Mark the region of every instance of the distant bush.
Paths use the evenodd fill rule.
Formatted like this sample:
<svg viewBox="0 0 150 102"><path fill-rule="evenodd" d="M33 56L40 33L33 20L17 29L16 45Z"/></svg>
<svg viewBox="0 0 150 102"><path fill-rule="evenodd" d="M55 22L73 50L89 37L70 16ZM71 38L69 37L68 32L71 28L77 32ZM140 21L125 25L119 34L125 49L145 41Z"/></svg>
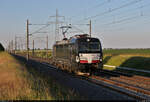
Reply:
<svg viewBox="0 0 150 102"><path fill-rule="evenodd" d="M0 51L4 51L5 50L2 44L0 42Z"/></svg>

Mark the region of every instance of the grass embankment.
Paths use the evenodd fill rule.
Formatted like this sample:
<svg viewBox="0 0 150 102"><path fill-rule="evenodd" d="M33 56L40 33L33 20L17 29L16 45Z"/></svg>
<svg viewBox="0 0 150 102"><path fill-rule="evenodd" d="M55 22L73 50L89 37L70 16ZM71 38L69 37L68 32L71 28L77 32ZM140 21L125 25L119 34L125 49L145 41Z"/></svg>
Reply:
<svg viewBox="0 0 150 102"><path fill-rule="evenodd" d="M109 65L124 67L134 68L137 69L150 70L150 49L106 49L108 50L103 50L104 56L104 64ZM106 69L115 70L115 68L111 68L105 67L103 68ZM135 73L137 73L136 71Z"/></svg>
<svg viewBox="0 0 150 102"><path fill-rule="evenodd" d="M30 67L26 67L27 65L17 60L12 56L5 52L0 52L0 100L40 100L42 99L47 100L66 100L79 99L79 98L72 90L68 89L66 89L53 80L52 80L50 76L44 77L44 75L37 71L36 70L35 68Z"/></svg>

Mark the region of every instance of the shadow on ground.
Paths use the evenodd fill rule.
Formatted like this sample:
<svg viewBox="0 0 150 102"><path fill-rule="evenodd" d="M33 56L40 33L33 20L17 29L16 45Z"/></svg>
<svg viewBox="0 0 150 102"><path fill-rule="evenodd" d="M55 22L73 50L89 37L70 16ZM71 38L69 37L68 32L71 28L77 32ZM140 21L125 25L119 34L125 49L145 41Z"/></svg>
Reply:
<svg viewBox="0 0 150 102"><path fill-rule="evenodd" d="M105 64L113 57L119 55L117 54L111 54L113 55L106 56L103 60L103 64Z"/></svg>
<svg viewBox="0 0 150 102"><path fill-rule="evenodd" d="M150 70L150 58L144 57L132 57L130 58L121 64L120 67L127 67L141 69Z"/></svg>
<svg viewBox="0 0 150 102"><path fill-rule="evenodd" d="M137 69L146 70L150 70L150 58L148 57L132 57L122 63L120 66L121 67L127 67ZM134 71L127 71L123 70L124 72L131 73L134 75L136 74L139 75L146 76L150 77L149 73L138 72Z"/></svg>

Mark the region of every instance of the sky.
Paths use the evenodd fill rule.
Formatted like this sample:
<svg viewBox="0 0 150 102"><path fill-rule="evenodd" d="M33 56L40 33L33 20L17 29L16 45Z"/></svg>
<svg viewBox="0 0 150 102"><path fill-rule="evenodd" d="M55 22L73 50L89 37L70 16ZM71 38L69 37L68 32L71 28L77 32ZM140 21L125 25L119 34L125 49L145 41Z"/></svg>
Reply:
<svg viewBox="0 0 150 102"><path fill-rule="evenodd" d="M30 24L45 24L51 21L51 25L41 30L40 33L33 34L30 38L30 48L32 48L32 41L35 40L35 48L46 48L46 37L48 34L49 40L49 48L51 48L54 43L55 39L55 27L54 23L56 19L49 16L56 16L56 9L58 10L59 16L65 16L65 21L63 18L59 18L59 20L64 22L62 25L66 25L71 23L74 28L68 30L67 37L84 32L85 33L89 33L89 28L88 24L90 19L92 22L92 37L98 37L101 41L103 48L150 48L150 11L150 0L0 0L0 41L4 46L6 48L11 40L15 40L15 36L17 36L18 45L25 47L26 23L27 18ZM29 32L32 33L42 27L44 25L29 25ZM60 33L56 36L59 40L63 37L60 29ZM41 33L45 31L47 33ZM60 23L59 27L61 26Z"/></svg>

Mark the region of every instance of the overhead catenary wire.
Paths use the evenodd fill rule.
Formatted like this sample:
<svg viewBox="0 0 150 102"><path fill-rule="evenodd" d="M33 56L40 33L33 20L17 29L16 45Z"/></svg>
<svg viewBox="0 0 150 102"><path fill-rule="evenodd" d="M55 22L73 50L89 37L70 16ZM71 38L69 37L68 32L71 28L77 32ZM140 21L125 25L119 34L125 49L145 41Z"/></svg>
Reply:
<svg viewBox="0 0 150 102"><path fill-rule="evenodd" d="M72 27L73 28L77 30L82 33L86 33L84 31L73 25L71 25Z"/></svg>
<svg viewBox="0 0 150 102"><path fill-rule="evenodd" d="M109 25L107 28L108 29L103 31L121 31L126 29L127 31L129 28L138 27L136 26L129 26L129 25L125 27L123 26L126 24L130 23L135 24L133 23L138 23L140 22L135 22L138 21L136 20L140 18L140 16L135 19L130 20L127 22L120 23L116 23L118 26L119 24L124 25L120 27L119 25L119 29L117 26L114 26L118 28L116 29L115 30L113 26L113 29L110 29ZM143 20L142 19L142 23L140 23L140 25L145 24L149 24L148 23L150 24L150 17L149 19L150 14L149 16L143 16L141 17L147 18L149 18L144 20L145 22L143 24Z"/></svg>
<svg viewBox="0 0 150 102"><path fill-rule="evenodd" d="M134 16L125 18L119 20L113 21L112 22L103 24L104 25L110 25L120 23L131 20L141 17L143 15L138 15Z"/></svg>
<svg viewBox="0 0 150 102"><path fill-rule="evenodd" d="M131 16L126 16L124 17L123 15L123 19L121 16L122 19L121 20L119 16L119 18L117 21L116 17L117 19L117 16L122 14L121 13L125 13L123 12L119 13L121 12L119 12L118 15L117 14L116 16L114 13L113 20L115 21L111 22L107 22L109 23L113 23L109 25L120 24L128 22L126 23L131 22L132 22L132 19L134 21L138 19L139 18L143 18L146 13L144 13L143 9L149 6L149 3L144 4L146 5L142 4L145 3L144 0L135 0L133 1L131 3L131 1L122 5L121 6L110 9L109 8L109 13L107 14L112 13L115 11L118 11L123 10L121 9L129 6L131 6L131 9L128 9L127 13L131 11L136 10L136 12L139 12L140 11L140 15L138 15L138 17L133 16L135 15ZM137 4L141 3L140 6L136 7L133 9L134 6L131 5ZM109 16L105 16L104 18L110 17L111 19L112 16L113 15ZM86 20L84 19L85 20L80 20L80 22ZM100 20L103 21L105 20ZM106 24L108 23L103 23ZM116 26L111 26L114 27ZM139 11L137 11L138 9ZM101 16L103 16L102 14ZM97 18L96 16L95 18ZM93 17L92 19L94 19ZM97 22L96 20L95 22ZM101 24L100 22L99 24ZM141 2L142 1L144 2Z"/></svg>
<svg viewBox="0 0 150 102"><path fill-rule="evenodd" d="M122 21L124 23L125 22L125 23L129 23L124 21L131 21L132 22L134 20L138 19L138 18L142 17L142 18L149 17L147 14L142 14L140 13L137 16L136 13L135 14L133 14L134 16L131 16L131 17L121 17L122 19L119 19L119 20L114 20L114 21L108 23L105 23L100 25L105 25L106 26L106 25L109 25L110 26L110 25L114 25L114 24L122 24ZM136 16L135 15L136 15Z"/></svg>
<svg viewBox="0 0 150 102"><path fill-rule="evenodd" d="M83 12L87 12L87 11L95 9L99 7L101 7L110 2L110 0L106 0L94 6L90 7L83 11L82 10L82 14ZM71 19L79 17L77 16L81 14L79 13L74 16L71 16Z"/></svg>
<svg viewBox="0 0 150 102"><path fill-rule="evenodd" d="M103 3L97 4L97 5L90 8L88 9L96 9L96 8L104 6L106 3L110 3L112 1L110 0L106 0L102 2Z"/></svg>
<svg viewBox="0 0 150 102"><path fill-rule="evenodd" d="M136 11L141 9L142 8L143 9L150 6L150 3L140 6L130 9L126 10L127 11L117 13L109 16L105 16L103 17L104 19L109 18L115 17L115 18L120 15L124 14L125 12L130 13L128 12L132 12L136 10ZM98 18L96 19L93 20L97 22L100 21L98 20L103 18L101 18ZM143 11L140 11L141 15L144 15ZM101 20L102 23L104 20ZM129 14L128 13L128 15L129 15ZM120 18L120 17L119 16L119 18ZM121 16L121 18L122 18L122 17ZM108 21L108 20L107 19L107 21Z"/></svg>
<svg viewBox="0 0 150 102"><path fill-rule="evenodd" d="M43 29L48 27L50 24L44 24L46 25L42 27L35 31L29 34L33 34L37 33Z"/></svg>
<svg viewBox="0 0 150 102"><path fill-rule="evenodd" d="M130 2L129 2L118 7L110 9L101 13L97 14L93 16L88 17L84 19L77 21L80 22L86 20L92 19L98 17L102 16L106 14L108 14L121 9L135 4L143 0L135 0Z"/></svg>
<svg viewBox="0 0 150 102"><path fill-rule="evenodd" d="M136 8L135 8L137 10L138 9L140 10L140 14L137 15L137 16L131 16L131 17L123 17L123 19L119 19L119 20L113 19L113 21L108 23L105 23L101 25L108 25L107 29L110 25L114 25L114 24L122 24L122 23L126 23L126 21L128 21L127 23L129 22L129 23L131 22L134 21L142 17L142 18L145 17L145 15L146 13L143 12L143 10L141 10L141 7L143 9L143 8L146 8L147 6L149 6L149 3L148 3L144 5L143 4ZM133 9L129 10L129 13ZM112 17L112 16L109 16L109 17ZM112 27L115 27L115 26L112 26ZM122 27L121 29L123 29ZM117 15L116 16L114 15L116 17ZM104 20L103 20L104 21ZM108 20L107 21L108 21ZM129 22L130 21L130 22ZM101 26L102 27L102 26ZM106 27L106 26L105 26Z"/></svg>

